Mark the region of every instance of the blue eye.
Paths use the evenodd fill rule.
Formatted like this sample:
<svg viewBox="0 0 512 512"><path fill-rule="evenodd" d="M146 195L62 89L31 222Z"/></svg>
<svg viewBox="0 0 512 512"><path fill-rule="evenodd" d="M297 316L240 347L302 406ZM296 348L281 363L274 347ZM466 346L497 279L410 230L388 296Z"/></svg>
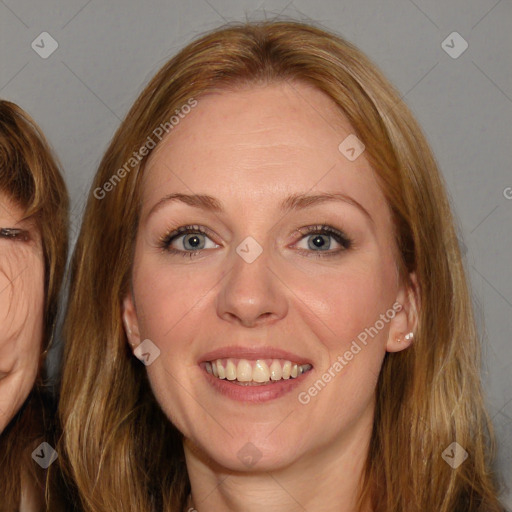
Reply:
<svg viewBox="0 0 512 512"><path fill-rule="evenodd" d="M315 253L321 253L314 255L321 257L338 255L340 253L351 248L353 244L352 240L346 236L343 232L324 224L320 225L310 226L297 230L302 234L304 234L304 239L308 239L307 245L307 249L311 249ZM334 239L341 247L341 249L335 250L331 250L331 241L328 239Z"/></svg>
<svg viewBox="0 0 512 512"><path fill-rule="evenodd" d="M169 253L191 258L200 254L204 250L219 247L209 237L209 231L197 225L192 225L180 227L160 239L159 247ZM322 224L298 229L297 231L303 235L303 239L309 239L308 244L306 249L300 247L300 252L318 253L313 256L323 257L330 256L335 256L351 248L353 243L344 233L328 225ZM342 248L335 250L331 250L331 241L328 239L334 239ZM182 249L177 249L171 245L181 239ZM209 239L213 246L206 247Z"/></svg>
<svg viewBox="0 0 512 512"><path fill-rule="evenodd" d="M199 226L182 226L162 238L160 242L160 247L172 254L179 254L185 257L192 257L198 255L202 250L207 248L202 240L203 236L207 238L208 232ZM184 239L182 243L185 250L176 249L170 246L173 242L180 239ZM215 243L214 246L218 246Z"/></svg>

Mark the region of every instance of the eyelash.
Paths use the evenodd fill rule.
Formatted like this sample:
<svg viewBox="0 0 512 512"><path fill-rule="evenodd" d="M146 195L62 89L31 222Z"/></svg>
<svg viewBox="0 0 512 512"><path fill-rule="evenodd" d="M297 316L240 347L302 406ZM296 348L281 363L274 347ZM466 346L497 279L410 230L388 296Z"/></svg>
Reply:
<svg viewBox="0 0 512 512"><path fill-rule="evenodd" d="M20 229L14 228L0 228L0 238L4 238L13 240L18 241L18 240L22 241L26 241L29 239L29 235L28 231Z"/></svg>
<svg viewBox="0 0 512 512"><path fill-rule="evenodd" d="M300 251L319 253L314 257L332 257L337 256L341 253L352 248L353 242L349 237L342 232L326 224L320 224L297 229L297 231L303 235L303 238L313 234L319 234L331 236L343 247L335 251L308 251L301 249ZM187 234L200 234L208 236L210 231L198 226L189 225L180 227L160 238L159 243L159 247L171 254L179 255L186 257L191 258L200 254L206 249L195 251L184 251L171 248L170 245L175 239Z"/></svg>

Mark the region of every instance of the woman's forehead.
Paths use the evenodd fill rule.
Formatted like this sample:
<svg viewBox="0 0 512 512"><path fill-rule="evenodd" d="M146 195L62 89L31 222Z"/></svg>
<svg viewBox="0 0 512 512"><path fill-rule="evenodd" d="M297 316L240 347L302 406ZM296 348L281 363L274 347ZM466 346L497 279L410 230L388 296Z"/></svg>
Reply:
<svg viewBox="0 0 512 512"><path fill-rule="evenodd" d="M352 193L373 203L383 198L373 172L363 153L351 161L340 149L341 142L355 135L349 123L332 100L319 90L303 84L274 84L269 86L211 94L198 99L198 105L162 141L153 152L147 162L144 181L145 203L153 203L162 191L179 191L185 193L209 191L214 195L237 194L241 197L258 199L272 191L303 193L313 189Z"/></svg>
<svg viewBox="0 0 512 512"><path fill-rule="evenodd" d="M4 227L8 225L15 224L21 221L23 217L24 213L24 209L10 196L5 192L0 190L0 227Z"/></svg>
<svg viewBox="0 0 512 512"><path fill-rule="evenodd" d="M233 144L248 145L247 149L259 145L300 145L306 148L315 147L319 149L332 143L329 133L337 140L341 140L353 131L348 121L331 98L319 90L303 83L277 83L264 86L245 87L239 90L230 90L208 93L197 98L197 106L184 116L152 154L150 160L156 158L164 149L176 144L191 144L213 150L220 142L225 143L227 137ZM172 144L165 144L167 138Z"/></svg>
<svg viewBox="0 0 512 512"><path fill-rule="evenodd" d="M35 216L26 217L26 209L23 207L4 191L0 191L0 228L18 228L30 231L32 236L33 240L41 241L41 235L40 224Z"/></svg>

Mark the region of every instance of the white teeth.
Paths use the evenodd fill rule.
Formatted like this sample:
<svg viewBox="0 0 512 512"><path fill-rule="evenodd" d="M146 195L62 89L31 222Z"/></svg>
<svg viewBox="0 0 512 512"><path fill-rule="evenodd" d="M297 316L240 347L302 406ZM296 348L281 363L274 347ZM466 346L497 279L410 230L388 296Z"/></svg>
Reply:
<svg viewBox="0 0 512 512"><path fill-rule="evenodd" d="M278 360L273 360L273 361L270 367L270 377L273 381L277 381L281 379L282 377L282 369L281 365Z"/></svg>
<svg viewBox="0 0 512 512"><path fill-rule="evenodd" d="M233 359L230 358L211 361L205 363L205 368L208 373L220 379L226 379L232 381L236 380L247 385L254 383L262 384L271 381L287 380L296 378L311 369L311 365L307 364L299 365L288 360L272 359L260 359L253 361L245 359Z"/></svg>
<svg viewBox="0 0 512 512"><path fill-rule="evenodd" d="M228 360L226 366L225 371L226 375L226 379L232 381L237 379L237 370L234 364L231 360Z"/></svg>
<svg viewBox="0 0 512 512"><path fill-rule="evenodd" d="M227 378L226 377L225 369L224 368L222 364L217 364L217 366L218 378L223 379Z"/></svg>
<svg viewBox="0 0 512 512"><path fill-rule="evenodd" d="M291 362L289 361L285 361L282 368L282 378L284 379L288 379L290 378L291 370Z"/></svg>
<svg viewBox="0 0 512 512"><path fill-rule="evenodd" d="M252 371L252 380L256 382L268 382L270 378L270 372L268 366L266 362L262 360L257 360Z"/></svg>
<svg viewBox="0 0 512 512"><path fill-rule="evenodd" d="M242 359L238 362L237 369L237 380L243 382L248 382L252 380L252 367L250 363L246 360Z"/></svg>

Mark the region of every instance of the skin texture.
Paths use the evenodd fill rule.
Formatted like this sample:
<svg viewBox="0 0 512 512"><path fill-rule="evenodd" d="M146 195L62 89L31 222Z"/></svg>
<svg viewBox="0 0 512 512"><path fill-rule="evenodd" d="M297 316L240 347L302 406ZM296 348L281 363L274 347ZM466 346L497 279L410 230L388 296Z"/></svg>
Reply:
<svg viewBox="0 0 512 512"><path fill-rule="evenodd" d="M44 302L44 265L41 238L35 225L30 219L23 220L23 210L7 198L4 194L0 194L0 227L22 229L28 231L28 240L14 239L0 236L0 410L0 432L2 432L23 404L34 384L38 369L42 342Z"/></svg>
<svg viewBox="0 0 512 512"><path fill-rule="evenodd" d="M234 92L211 93L198 99L198 106L163 140L150 157L143 187L143 201L134 257L131 293L125 298L123 318L132 349L145 339L150 339L162 352L147 369L153 391L165 413L185 436L185 452L196 511L235 511L280 510L353 511L356 487L367 451L373 421L375 387L385 352L406 349L410 341L396 342L395 338L414 330L416 318L413 296L398 285L390 211L364 154L352 162L339 153L338 144L353 131L329 98L311 86L296 83L247 88ZM207 382L198 362L204 353L229 345L282 348L312 361L313 367L297 390L265 403L238 403L216 392ZM404 308L305 406L298 401L298 392L307 390L349 347L358 334L374 324L397 300ZM168 253L158 242L177 227L195 223L210 229L210 235L198 235L205 244L200 254L190 258ZM343 192L365 207L373 221L353 204L332 201L288 213L278 211L278 204L290 194ZM328 250L338 255L322 258L312 242L317 234L298 233L296 229L324 223L346 233L353 241L352 247L344 250L334 238L324 235ZM167 202L152 213L152 209L166 194L209 194L224 203L224 213L208 212L182 203ZM254 238L264 250L256 260L247 264L235 250L248 235ZM249 468L237 454L250 441L256 448L261 458ZM194 235L180 235L171 243L174 249L191 252L189 243Z"/></svg>

